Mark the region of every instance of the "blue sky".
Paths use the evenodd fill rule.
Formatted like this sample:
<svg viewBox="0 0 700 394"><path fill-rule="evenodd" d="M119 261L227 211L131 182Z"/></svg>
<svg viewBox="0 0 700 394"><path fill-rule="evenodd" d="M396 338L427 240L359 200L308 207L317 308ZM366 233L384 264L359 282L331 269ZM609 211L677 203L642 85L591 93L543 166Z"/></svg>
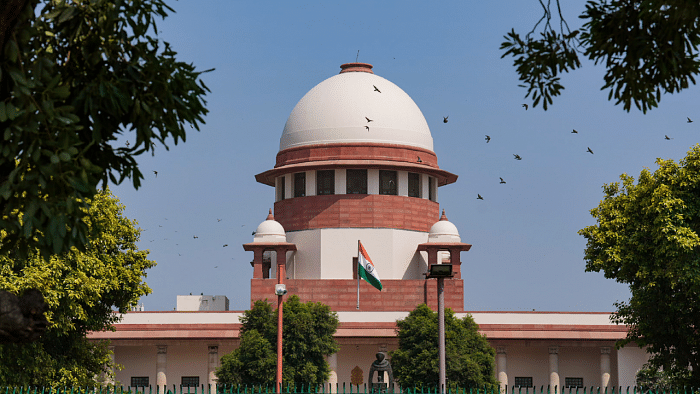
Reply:
<svg viewBox="0 0 700 394"><path fill-rule="evenodd" d="M142 299L146 310L173 310L178 294L228 295L232 311L250 308L251 254L240 245L252 241L251 233L265 218L274 201L274 189L255 182L254 175L273 167L285 121L296 103L315 85L339 72L339 65L357 60L373 64L375 73L395 83L413 98L422 111L431 130L440 167L460 176L457 182L439 189L439 202L472 250L462 254L466 311L614 311L613 303L629 298L627 287L596 273L586 273L583 258L585 240L576 231L595 222L589 212L602 199L602 185L617 181L623 172L636 177L644 167L655 169L655 158L680 160L698 139L700 122L686 124L686 117L700 119L700 89L694 87L680 94L663 96L659 107L644 115L636 109L629 113L607 100L608 91L602 91L604 69L584 60L582 69L561 78L566 89L549 110L523 108L525 89L519 87L511 59L500 59L503 36L513 28L524 35L542 15L536 0L495 2L359 1L278 2L182 0L169 3L177 12L158 24L160 38L171 43L182 61L195 64L199 70L217 68L202 78L212 91L207 97L209 112L201 132L190 131L186 142L138 159L146 178L137 192L128 182L111 189L126 207L126 217L137 220L143 231L139 248L150 250L150 257L159 263L145 278L154 293ZM572 29L578 27L585 1L566 1L564 15ZM498 184L501 176L508 184Z"/></svg>

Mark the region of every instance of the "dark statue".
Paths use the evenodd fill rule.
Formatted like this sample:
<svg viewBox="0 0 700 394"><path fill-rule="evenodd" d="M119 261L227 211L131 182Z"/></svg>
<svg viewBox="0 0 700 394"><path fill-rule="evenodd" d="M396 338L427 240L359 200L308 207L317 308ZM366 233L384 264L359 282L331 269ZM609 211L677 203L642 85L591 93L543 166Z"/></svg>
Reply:
<svg viewBox="0 0 700 394"><path fill-rule="evenodd" d="M393 387L394 381L393 374L390 362L384 358L387 356L382 352L378 352L376 355L376 359L371 365L368 376L368 385L373 393L387 393L387 387L392 389L388 392L393 392ZM384 372L387 372L388 378L388 382L384 382ZM377 382L373 382L373 377L376 370L377 374Z"/></svg>

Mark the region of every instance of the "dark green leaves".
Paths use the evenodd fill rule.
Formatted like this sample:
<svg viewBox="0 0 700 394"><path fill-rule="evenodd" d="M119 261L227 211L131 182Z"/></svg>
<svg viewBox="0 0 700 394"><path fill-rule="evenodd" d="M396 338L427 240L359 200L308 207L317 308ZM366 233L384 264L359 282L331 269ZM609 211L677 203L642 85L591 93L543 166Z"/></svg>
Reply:
<svg viewBox="0 0 700 394"><path fill-rule="evenodd" d="M75 247L84 250L87 229L83 222L85 201L92 198L100 183L120 183L129 177L137 189L143 176L136 161L138 154L154 150L157 143L166 146L170 137L175 145L186 138L187 124L197 129L207 111L203 97L208 90L194 66L178 61L174 50L148 33L154 31L156 18L164 18L171 9L161 0L115 2L107 0L57 2L30 0L2 49L5 56L0 63L0 127L3 132L0 153L0 226L3 230L0 253L12 250L21 254L37 246L45 256ZM113 146L121 134L130 134L131 149ZM61 231L48 231L59 216L66 228ZM26 206L41 200L43 209L27 211Z"/></svg>
<svg viewBox="0 0 700 394"><path fill-rule="evenodd" d="M608 99L622 105L627 112L633 104L644 113L657 106L663 93L677 93L695 83L695 77L700 70L697 47L700 42L700 3L693 0L661 1L627 1L615 0L611 1L588 1L585 10L579 17L585 21L578 38L578 31L568 32L557 0L557 9L560 20L560 31L556 32L550 25L552 14L548 5L543 7L545 13L533 30L523 40L514 30L507 34L501 46L505 51L502 57L509 55L515 57L514 65L521 81L528 90L526 97L532 95L534 106L542 100L544 109L563 88L557 76L557 72L567 72L581 66L576 51L581 52L596 64L601 63L607 67L602 90L609 90ZM530 38L542 20L547 20L538 40Z"/></svg>

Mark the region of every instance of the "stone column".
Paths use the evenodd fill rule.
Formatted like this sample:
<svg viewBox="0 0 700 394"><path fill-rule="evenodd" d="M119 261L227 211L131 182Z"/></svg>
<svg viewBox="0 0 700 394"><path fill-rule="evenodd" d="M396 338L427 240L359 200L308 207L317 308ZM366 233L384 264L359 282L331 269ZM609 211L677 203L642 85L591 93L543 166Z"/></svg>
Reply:
<svg viewBox="0 0 700 394"><path fill-rule="evenodd" d="M338 378L337 373L337 353L328 356L327 361L329 365L330 371L329 377L327 382L330 387L328 393L336 393L337 391Z"/></svg>
<svg viewBox="0 0 700 394"><path fill-rule="evenodd" d="M610 378L610 357L611 347L601 347L600 350L601 353L600 358L601 383L601 388L605 388L609 386Z"/></svg>
<svg viewBox="0 0 700 394"><path fill-rule="evenodd" d="M499 382L500 390L501 393L506 393L508 383L507 368L507 357L506 348L503 346L497 346L496 350L497 354L497 378Z"/></svg>
<svg viewBox="0 0 700 394"><path fill-rule="evenodd" d="M559 346L549 346L549 365L550 377L549 382L551 393L555 393L554 392L556 386L557 393L561 393L560 379L558 371L558 356Z"/></svg>
<svg viewBox="0 0 700 394"><path fill-rule="evenodd" d="M211 389L211 394L217 394L217 379L215 374L216 370L219 366L218 346L208 346L208 384Z"/></svg>
<svg viewBox="0 0 700 394"><path fill-rule="evenodd" d="M167 380L166 376L167 370L167 346L163 345L158 345L157 348L156 373L156 384L157 388L163 388L165 394L167 384Z"/></svg>

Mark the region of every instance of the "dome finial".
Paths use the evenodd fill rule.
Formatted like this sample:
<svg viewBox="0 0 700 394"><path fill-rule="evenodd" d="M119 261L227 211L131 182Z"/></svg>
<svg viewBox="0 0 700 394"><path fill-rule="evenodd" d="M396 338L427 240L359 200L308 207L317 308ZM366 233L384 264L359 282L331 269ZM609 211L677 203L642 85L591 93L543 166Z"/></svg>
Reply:
<svg viewBox="0 0 700 394"><path fill-rule="evenodd" d="M273 214L272 215L272 210L270 207L269 212L269 213L266 220L275 220Z"/></svg>
<svg viewBox="0 0 700 394"><path fill-rule="evenodd" d="M364 72L374 74L372 70L373 65L366 63L362 63L357 62L353 63L347 63L340 66L341 69L340 74L350 72Z"/></svg>
<svg viewBox="0 0 700 394"><path fill-rule="evenodd" d="M445 209L442 210L442 215L439 220L442 221L448 221L448 220L445 213Z"/></svg>

